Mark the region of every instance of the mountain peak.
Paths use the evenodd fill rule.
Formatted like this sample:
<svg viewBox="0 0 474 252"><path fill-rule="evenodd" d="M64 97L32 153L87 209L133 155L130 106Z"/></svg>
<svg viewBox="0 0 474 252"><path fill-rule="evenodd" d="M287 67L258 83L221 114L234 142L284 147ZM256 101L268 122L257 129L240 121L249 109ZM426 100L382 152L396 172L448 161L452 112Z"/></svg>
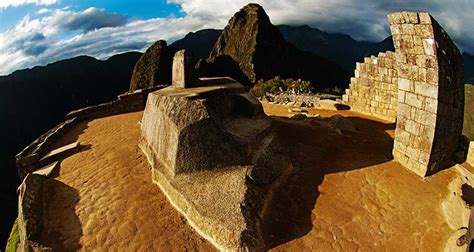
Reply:
<svg viewBox="0 0 474 252"><path fill-rule="evenodd" d="M218 39L210 55L210 58L215 58L221 55L229 55L234 61L238 62L243 73L248 77L251 82L255 82L261 78L270 78L275 70L279 70L278 60L271 60L271 57L277 54L284 54L287 50L286 42L277 28L271 24L270 20L263 7L257 4L248 4L239 11L235 13ZM267 64L257 64L264 61Z"/></svg>

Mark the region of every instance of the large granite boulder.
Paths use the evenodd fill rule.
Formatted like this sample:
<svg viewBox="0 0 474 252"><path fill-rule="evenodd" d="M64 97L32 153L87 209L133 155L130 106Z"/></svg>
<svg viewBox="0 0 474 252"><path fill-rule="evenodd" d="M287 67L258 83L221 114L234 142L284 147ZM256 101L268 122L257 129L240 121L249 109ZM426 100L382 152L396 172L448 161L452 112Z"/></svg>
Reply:
<svg viewBox="0 0 474 252"><path fill-rule="evenodd" d="M218 248L224 250L265 250L265 245L260 224L266 220L266 212L274 191L294 169L291 164L270 119L264 114L261 104L254 96L246 92L241 84L230 78L200 78L200 87L184 88L180 85L175 85L150 93L141 123L141 137L139 145L152 166L153 181L161 188L171 202L187 219L196 230Z"/></svg>
<svg viewBox="0 0 474 252"><path fill-rule="evenodd" d="M173 58L176 51L173 47L167 45L166 41L162 40L159 40L146 50L146 51L137 62L134 68L130 83L130 91L134 91L138 89L151 88L160 85L170 85L172 73L171 73Z"/></svg>

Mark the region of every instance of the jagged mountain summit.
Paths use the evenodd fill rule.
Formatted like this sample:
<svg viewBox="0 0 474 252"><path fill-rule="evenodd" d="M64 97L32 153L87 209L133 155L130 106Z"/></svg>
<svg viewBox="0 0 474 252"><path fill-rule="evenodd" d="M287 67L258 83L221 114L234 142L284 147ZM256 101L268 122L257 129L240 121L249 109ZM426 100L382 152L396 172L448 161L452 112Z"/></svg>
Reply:
<svg viewBox="0 0 474 252"><path fill-rule="evenodd" d="M299 78L311 81L318 88L340 86L346 86L350 75L337 64L311 53L301 51L287 42L277 27L272 24L269 17L261 6L257 4L250 4L245 6L233 16L217 40L213 48L207 61L208 65L204 64L207 69L201 72L201 75L212 74L218 74L214 67L222 67L222 60L219 60L220 57L230 57L239 67L241 71L247 78L249 83L254 83L261 79L270 79L276 76ZM225 60L230 66L232 62Z"/></svg>

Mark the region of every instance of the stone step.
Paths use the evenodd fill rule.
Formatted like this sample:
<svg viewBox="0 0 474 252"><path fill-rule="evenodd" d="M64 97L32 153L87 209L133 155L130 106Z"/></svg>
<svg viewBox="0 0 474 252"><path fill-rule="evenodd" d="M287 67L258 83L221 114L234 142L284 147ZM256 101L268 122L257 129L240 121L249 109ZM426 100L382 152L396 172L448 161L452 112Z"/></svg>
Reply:
<svg viewBox="0 0 474 252"><path fill-rule="evenodd" d="M54 175L56 171L59 166L59 161L56 161L39 169L33 172L33 174L41 175L46 177L50 177Z"/></svg>
<svg viewBox="0 0 474 252"><path fill-rule="evenodd" d="M39 160L40 165L45 165L63 158L70 154L72 152L77 148L80 146L78 142L74 142L74 143L69 144L53 150L49 152L43 157Z"/></svg>

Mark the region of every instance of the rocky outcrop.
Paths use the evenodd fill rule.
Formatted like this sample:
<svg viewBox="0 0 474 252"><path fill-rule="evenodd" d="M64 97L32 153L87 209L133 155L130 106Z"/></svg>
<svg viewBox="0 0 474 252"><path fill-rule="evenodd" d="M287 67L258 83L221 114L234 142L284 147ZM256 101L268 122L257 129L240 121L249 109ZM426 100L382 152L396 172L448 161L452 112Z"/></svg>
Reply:
<svg viewBox="0 0 474 252"><path fill-rule="evenodd" d="M246 92L241 84L230 78L201 78L199 88L180 81L171 86L149 94L141 125L141 137L139 146L146 156L152 167L153 180L163 191L171 202L186 218L195 229L218 248L224 250L259 251L265 249L261 225L266 219L267 206L271 199L274 191L293 170L285 150L270 120L264 113L261 103L252 95ZM177 74L190 73L183 59L184 52L178 52L172 65L182 70L172 72Z"/></svg>
<svg viewBox="0 0 474 252"><path fill-rule="evenodd" d="M139 89L149 88L160 85L171 85L171 73L173 57L176 50L172 47L167 45L166 41L162 40L159 40L146 50L146 51L137 62L134 68L130 83L130 92Z"/></svg>
<svg viewBox="0 0 474 252"><path fill-rule="evenodd" d="M308 80L318 87L333 87L337 85L342 86L349 81L349 75L338 65L322 58L311 53L301 51L286 42L279 30L271 23L269 18L262 7L257 4L250 4L245 6L231 18L228 24L218 39L210 55L210 62L223 55L229 56L238 64L241 71L248 79L250 83L254 83L260 79L270 79L276 76L302 78L300 79Z"/></svg>

